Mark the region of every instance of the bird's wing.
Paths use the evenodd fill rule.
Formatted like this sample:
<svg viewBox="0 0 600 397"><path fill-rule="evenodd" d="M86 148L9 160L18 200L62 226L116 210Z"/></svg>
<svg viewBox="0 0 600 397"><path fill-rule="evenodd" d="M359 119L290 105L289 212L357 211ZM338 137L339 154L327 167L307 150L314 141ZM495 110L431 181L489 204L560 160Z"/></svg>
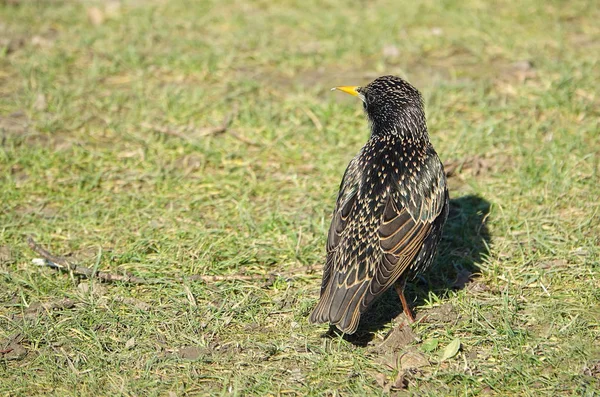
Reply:
<svg viewBox="0 0 600 397"><path fill-rule="evenodd" d="M432 163L430 171L439 175L436 177L427 177L425 183L433 183L434 187L425 187L422 192L413 191L411 195L402 195L405 189L396 181L390 185L385 199L376 200L371 197L364 197L359 186L352 183L344 184L346 190L340 193L329 232L327 247L328 252L321 291L321 300L310 317L313 322L330 322L348 334L355 331L361 313L402 275L420 253L424 243L431 232L433 222L441 213L445 200L445 181L440 180L441 165L436 155ZM347 171L344 180L353 181ZM413 198L419 194L425 194L418 201Z"/></svg>
<svg viewBox="0 0 600 397"><path fill-rule="evenodd" d="M431 230L432 226L430 222L414 219L406 208L396 203L391 197L386 203L379 229L379 245L382 252L381 260L372 273L372 278L368 280L369 286L360 305L365 309L400 277L415 260Z"/></svg>
<svg viewBox="0 0 600 397"><path fill-rule="evenodd" d="M420 170L416 176L404 182L396 180L394 182L394 190L400 193L399 202L401 206L407 209L413 219L425 222L433 222L442 212L447 200L447 188L446 179L443 166L432 146L428 146L425 151L424 155L425 159L421 165Z"/></svg>
<svg viewBox="0 0 600 397"><path fill-rule="evenodd" d="M381 261L375 269L364 298L361 303L362 310L366 309L371 303L394 283L414 262L433 257L422 248L431 249L430 244L426 244L428 238L439 226L438 218L447 216L445 209L447 201L447 193L445 176L442 165L433 148L429 147L426 159L419 177L411 181L418 181L411 186L406 184L402 185L395 180L392 187L392 193L388 199L384 208L379 229L379 243L382 253Z"/></svg>
<svg viewBox="0 0 600 397"><path fill-rule="evenodd" d="M334 270L335 254L343 234L347 227L348 222L355 206L356 199L359 189L360 180L351 161L347 168L342 179L335 209L333 213L333 218L329 229L327 241L327 256L326 263L324 267L321 289L321 295L327 286L332 273Z"/></svg>

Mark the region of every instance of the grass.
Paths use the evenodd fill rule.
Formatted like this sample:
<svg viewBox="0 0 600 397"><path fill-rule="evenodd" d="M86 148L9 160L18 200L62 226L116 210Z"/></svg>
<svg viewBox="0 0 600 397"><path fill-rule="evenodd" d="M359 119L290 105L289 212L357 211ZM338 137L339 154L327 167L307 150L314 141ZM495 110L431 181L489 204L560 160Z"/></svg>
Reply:
<svg viewBox="0 0 600 397"><path fill-rule="evenodd" d="M600 391L600 170L599 115L600 9L594 1L455 2L261 1L34 2L0 1L0 350L13 349L0 355L0 394L13 395L378 395L390 393L422 395L598 395ZM326 327L307 324L307 316L317 299L321 274L303 269L323 263L326 232L339 181L348 162L368 137L359 103L327 90L334 85L363 84L382 73L405 76L423 92L432 140L446 164L460 164L451 178L452 211L435 268L408 289L419 313L430 313L430 320L413 326L410 341L381 348L385 336L401 322L397 299L390 293L376 305L360 340L323 337ZM35 266L24 238L29 234L54 253L69 255L80 264L115 273L130 272L145 278L281 273L273 283L240 281L167 283L156 285L100 284ZM236 108L229 132L201 137L193 130L217 125ZM457 337L462 345L457 355L441 362L444 349ZM66 297L74 306L40 310ZM186 140L159 132L167 127L186 133ZM398 378L405 389L388 391ZM406 352L419 359L420 364L406 362Z"/></svg>

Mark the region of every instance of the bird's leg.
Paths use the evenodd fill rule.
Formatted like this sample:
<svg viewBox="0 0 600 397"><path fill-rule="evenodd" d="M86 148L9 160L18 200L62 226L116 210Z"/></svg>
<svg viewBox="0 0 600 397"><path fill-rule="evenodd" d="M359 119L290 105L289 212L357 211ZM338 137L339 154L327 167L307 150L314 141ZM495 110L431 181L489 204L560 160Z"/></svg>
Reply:
<svg viewBox="0 0 600 397"><path fill-rule="evenodd" d="M410 323L414 323L415 322L415 318L409 305L404 295L404 288L406 283L406 279L401 281L397 281L394 285L396 291L399 297L403 307L403 311L407 318Z"/></svg>

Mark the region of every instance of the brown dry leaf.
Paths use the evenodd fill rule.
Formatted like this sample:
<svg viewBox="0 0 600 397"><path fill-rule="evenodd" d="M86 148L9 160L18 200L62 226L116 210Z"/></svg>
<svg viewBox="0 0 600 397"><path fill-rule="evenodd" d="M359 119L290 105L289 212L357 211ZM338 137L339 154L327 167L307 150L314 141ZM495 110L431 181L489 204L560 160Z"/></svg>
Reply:
<svg viewBox="0 0 600 397"><path fill-rule="evenodd" d="M18 50L24 46L27 41L23 38L9 38L3 37L5 38L0 38L0 50L5 50L7 55L12 53ZM4 77L4 74L0 73L0 76Z"/></svg>
<svg viewBox="0 0 600 397"><path fill-rule="evenodd" d="M54 43L54 40L38 35L36 35L31 38L31 44L34 46L43 48L47 48L51 47Z"/></svg>
<svg viewBox="0 0 600 397"><path fill-rule="evenodd" d="M134 337L131 337L125 344L125 349L130 349L134 347L136 342Z"/></svg>
<svg viewBox="0 0 600 397"><path fill-rule="evenodd" d="M567 261L563 259L553 259L553 260L541 262L537 264L540 268L544 269L563 268L568 266Z"/></svg>
<svg viewBox="0 0 600 397"><path fill-rule="evenodd" d="M195 346L187 346L180 348L178 351L178 356L183 359L190 360L197 360L202 354L202 349L199 348Z"/></svg>
<svg viewBox="0 0 600 397"><path fill-rule="evenodd" d="M469 282L472 275L473 274L469 271L465 269L461 269L458 273L455 280L451 286L455 289L463 289Z"/></svg>
<svg viewBox="0 0 600 397"><path fill-rule="evenodd" d="M21 360L26 356L28 352L26 348L20 345L24 338L22 334L18 333L13 335L6 340L0 343L0 357L5 360Z"/></svg>
<svg viewBox="0 0 600 397"><path fill-rule="evenodd" d="M377 345L374 349L375 352L384 352L397 351L410 344L417 340L417 337L410 326L404 324L397 327L390 331L383 342L378 346Z"/></svg>
<svg viewBox="0 0 600 397"><path fill-rule="evenodd" d="M424 323L449 323L457 320L458 316L454 309L453 305L449 303L445 304L431 309L423 312L420 312L417 316L417 321L420 321Z"/></svg>
<svg viewBox="0 0 600 397"><path fill-rule="evenodd" d="M442 28L438 27L432 27L430 31L433 36L440 36L444 33Z"/></svg>
<svg viewBox="0 0 600 397"><path fill-rule="evenodd" d="M87 11L87 15L88 19L92 25L97 26L101 25L105 20L105 16L102 10L101 10L97 7L89 7Z"/></svg>
<svg viewBox="0 0 600 397"><path fill-rule="evenodd" d="M391 45L385 45L382 50L382 53L385 58L396 58L400 55L400 51L397 46L393 45L389 44Z"/></svg>
<svg viewBox="0 0 600 397"><path fill-rule="evenodd" d="M82 282L78 284L77 288L81 291L81 293L85 295L90 293L95 296L98 297L104 296L106 293L106 287L101 284L97 282L93 282L85 281L87 282Z"/></svg>
<svg viewBox="0 0 600 397"><path fill-rule="evenodd" d="M399 353L395 352L396 353L387 354L383 354L378 357L376 361L381 364L386 366L393 370L397 368L398 367Z"/></svg>
<svg viewBox="0 0 600 397"><path fill-rule="evenodd" d="M487 291L490 289L484 282L472 282L467 285L467 291L475 294Z"/></svg>
<svg viewBox="0 0 600 397"><path fill-rule="evenodd" d="M37 96L33 105L34 109L38 111L45 111L48 107L46 98L44 94L40 92Z"/></svg>
<svg viewBox="0 0 600 397"><path fill-rule="evenodd" d="M25 311L24 318L34 318L42 315L47 314L55 310L63 310L70 309L74 307L76 302L70 298L59 299L59 300L42 303L40 302L35 302L31 304Z"/></svg>
<svg viewBox="0 0 600 397"><path fill-rule="evenodd" d="M147 303L137 299L128 297L125 297L118 295L114 297L114 301L123 303L124 304L133 306L140 310L147 311L152 310L153 306Z"/></svg>
<svg viewBox="0 0 600 397"><path fill-rule="evenodd" d="M523 83L525 80L535 78L537 75L534 66L531 61L525 60L524 60L513 63L511 66L511 70L512 74L516 77L519 82Z"/></svg>
<svg viewBox="0 0 600 397"><path fill-rule="evenodd" d="M114 18L118 16L121 12L121 2L119 1L108 1L105 6L104 9L105 15L109 18Z"/></svg>
<svg viewBox="0 0 600 397"><path fill-rule="evenodd" d="M374 376L375 378L376 384L382 388L384 393L389 393L390 390L392 385L388 382L386 375L382 373L378 373Z"/></svg>
<svg viewBox="0 0 600 397"><path fill-rule="evenodd" d="M392 385L392 389L395 390L402 390L408 388L408 381L406 378L406 372L404 371L400 371L396 377Z"/></svg>
<svg viewBox="0 0 600 397"><path fill-rule="evenodd" d="M377 373L374 377L376 382L380 387L384 387L387 381L386 376L385 374L381 373Z"/></svg>
<svg viewBox="0 0 600 397"><path fill-rule="evenodd" d="M588 92L580 88L575 90L575 94L591 102L593 102L595 98L595 93L591 92Z"/></svg>
<svg viewBox="0 0 600 397"><path fill-rule="evenodd" d="M593 377L600 380L600 360L597 360L597 361L589 363L584 369L584 375Z"/></svg>
<svg viewBox="0 0 600 397"><path fill-rule="evenodd" d="M424 367L430 365L429 360L423 355L415 351L409 351L400 358L400 366L402 370L406 370L412 368L419 368Z"/></svg>
<svg viewBox="0 0 600 397"><path fill-rule="evenodd" d="M0 245L0 265L5 265L10 264L14 262L14 258L10 247L6 245L2 245L1 247Z"/></svg>

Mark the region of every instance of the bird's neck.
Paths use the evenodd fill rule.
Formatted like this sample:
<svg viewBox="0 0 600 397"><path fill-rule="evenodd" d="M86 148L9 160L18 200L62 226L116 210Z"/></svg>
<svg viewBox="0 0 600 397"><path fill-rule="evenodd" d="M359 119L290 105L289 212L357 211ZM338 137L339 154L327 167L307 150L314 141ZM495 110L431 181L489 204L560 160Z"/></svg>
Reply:
<svg viewBox="0 0 600 397"><path fill-rule="evenodd" d="M407 139L415 141L423 141L428 142L429 140L425 118L422 112L419 114L412 114L408 112L403 112L403 113L395 117L384 120L371 120L371 137L390 135L396 136L402 139Z"/></svg>

